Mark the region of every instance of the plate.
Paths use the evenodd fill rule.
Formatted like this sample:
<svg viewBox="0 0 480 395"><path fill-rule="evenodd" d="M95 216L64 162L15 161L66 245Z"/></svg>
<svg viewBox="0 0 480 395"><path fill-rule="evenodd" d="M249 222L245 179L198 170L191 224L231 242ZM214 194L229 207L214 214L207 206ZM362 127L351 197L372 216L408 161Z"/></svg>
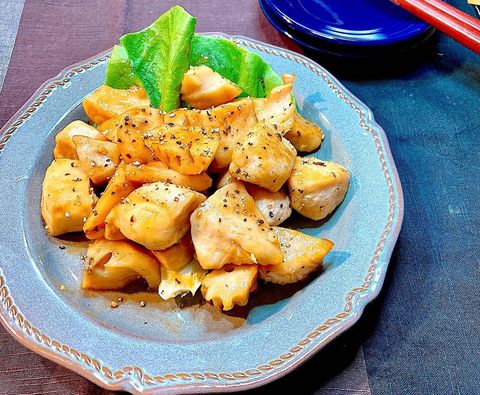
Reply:
<svg viewBox="0 0 480 395"><path fill-rule="evenodd" d="M276 21L274 25L277 29L283 27L290 32L292 36L302 36L318 40L320 47L322 42L352 46L381 46L393 44L412 39L432 29L429 25L390 1L380 0L358 0L354 2L329 2L309 0L259 0L267 19Z"/></svg>
<svg viewBox="0 0 480 395"><path fill-rule="evenodd" d="M74 119L86 119L81 106L82 99L103 83L109 51L74 65L43 85L2 129L0 144L0 172L2 176L0 246L0 319L7 330L26 347L78 373L105 388L140 393L192 393L243 390L264 384L282 376L296 367L357 321L367 303L379 293L403 217L403 203L401 186L385 135L369 110L322 67L303 56L247 38L224 36L260 55L279 73L296 73L295 91L300 111L323 127L326 138L316 157L334 160L346 166L351 172L351 186L344 202L325 224L304 220L291 223L308 234L325 236L335 241L335 248L325 261L327 268L323 273L300 287L270 288L252 297L252 303L229 316L208 305L192 305L181 309L174 303L162 302L154 295L124 294L125 302L117 309L109 308L110 303L119 293L83 293L79 290L83 263L80 258L87 246L70 236L64 239L50 238L45 234L40 214L40 192L44 173L51 160L55 134ZM147 307L140 307L139 299L146 299Z"/></svg>

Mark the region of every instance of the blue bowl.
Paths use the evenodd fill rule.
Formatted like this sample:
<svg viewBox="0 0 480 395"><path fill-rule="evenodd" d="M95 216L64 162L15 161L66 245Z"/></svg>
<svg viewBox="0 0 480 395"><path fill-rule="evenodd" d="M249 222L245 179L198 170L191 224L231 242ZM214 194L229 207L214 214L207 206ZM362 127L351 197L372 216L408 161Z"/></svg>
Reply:
<svg viewBox="0 0 480 395"><path fill-rule="evenodd" d="M358 0L354 3L332 2L327 5L323 2L311 0L260 0L261 9L271 24L278 30L307 50L358 57L363 57L386 50L395 50L415 47L424 42L433 34L434 29L430 26L389 1L383 0Z"/></svg>

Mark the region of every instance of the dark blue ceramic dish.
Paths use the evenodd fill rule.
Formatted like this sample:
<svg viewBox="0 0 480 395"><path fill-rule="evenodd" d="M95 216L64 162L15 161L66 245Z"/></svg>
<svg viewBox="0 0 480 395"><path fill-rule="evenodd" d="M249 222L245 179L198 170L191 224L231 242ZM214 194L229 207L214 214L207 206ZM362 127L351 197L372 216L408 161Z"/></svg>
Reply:
<svg viewBox="0 0 480 395"><path fill-rule="evenodd" d="M347 167L351 174L351 186L344 202L325 224L303 220L294 224L307 233L335 240L335 248L325 261L326 271L297 288L271 288L253 295L248 307L227 315L208 305L195 304L181 309L173 302L163 302L155 294L84 293L79 290L86 244L71 238L50 238L45 234L39 208L43 176L51 160L55 134L73 119L86 119L81 106L82 99L103 83L109 51L70 67L43 85L3 128L0 135L0 171L2 175L0 245L0 321L15 338L30 349L73 370L105 388L142 393L190 393L234 391L255 387L285 375L357 321L367 303L379 293L403 219L403 203L401 186L385 135L367 107L346 90L331 74L307 58L282 49L241 37L229 37L239 44L261 55L278 73L296 73L295 91L300 111L323 128L327 139L315 156L336 161ZM118 309L109 309L110 301L121 295L126 299ZM148 301L144 309L137 303L141 298Z"/></svg>
<svg viewBox="0 0 480 395"><path fill-rule="evenodd" d="M416 46L422 43L432 35L434 31L432 27L402 9L388 0L359 0L354 2L301 0L259 0L263 12L271 24L278 30L306 49L317 52L336 54L343 56L365 56L392 47L397 50Z"/></svg>

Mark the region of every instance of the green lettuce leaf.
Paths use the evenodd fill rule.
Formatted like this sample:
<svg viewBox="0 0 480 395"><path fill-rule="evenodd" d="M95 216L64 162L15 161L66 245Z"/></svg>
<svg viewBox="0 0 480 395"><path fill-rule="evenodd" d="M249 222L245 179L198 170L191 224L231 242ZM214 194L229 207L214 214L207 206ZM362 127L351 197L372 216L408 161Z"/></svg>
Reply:
<svg viewBox="0 0 480 395"><path fill-rule="evenodd" d="M179 107L181 84L184 74L189 69L189 59L191 43L196 23L196 19L189 14L181 6L175 6L157 19L153 24L141 31L125 35L119 39L132 63L134 72L141 82L153 106L165 111L170 111Z"/></svg>
<svg viewBox="0 0 480 395"><path fill-rule="evenodd" d="M180 6L175 6L157 19L152 25L139 32L127 34L120 39L123 46L118 45L114 47L111 58L107 67L106 84L116 89L127 89L133 85L142 85L146 90L152 105L165 111L169 111L178 107L180 103L179 98L183 76L190 66L206 65L224 77L237 84L243 91L240 97L266 97L273 88L282 84L281 78L260 56L245 49L226 39L193 34L196 20Z"/></svg>
<svg viewBox="0 0 480 395"><path fill-rule="evenodd" d="M194 66L205 65L217 72L224 77L237 84L243 91L241 96L264 97L276 86L281 85L282 81L279 75L275 73L271 67L258 55L245 49L240 47L231 41L223 38L211 37L200 35L194 35L192 42L192 46L190 56L190 65Z"/></svg>
<svg viewBox="0 0 480 395"><path fill-rule="evenodd" d="M267 64L267 65L263 79L263 86L264 84L266 94L268 95L272 89L283 84L282 78L276 73L274 71L271 67L271 66Z"/></svg>
<svg viewBox="0 0 480 395"><path fill-rule="evenodd" d="M107 66L105 84L116 89L127 89L134 85L139 85L140 81L134 73L132 64L125 49L119 45L115 45L112 51L111 57Z"/></svg>

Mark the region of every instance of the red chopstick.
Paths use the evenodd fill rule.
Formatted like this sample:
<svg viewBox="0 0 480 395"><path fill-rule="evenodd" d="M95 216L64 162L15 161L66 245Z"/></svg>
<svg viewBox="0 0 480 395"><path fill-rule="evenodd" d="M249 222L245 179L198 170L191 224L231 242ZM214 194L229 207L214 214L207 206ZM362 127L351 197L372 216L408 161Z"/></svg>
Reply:
<svg viewBox="0 0 480 395"><path fill-rule="evenodd" d="M470 15L466 14L441 0L391 0L395 3L459 42L473 51L480 54L480 21Z"/></svg>

